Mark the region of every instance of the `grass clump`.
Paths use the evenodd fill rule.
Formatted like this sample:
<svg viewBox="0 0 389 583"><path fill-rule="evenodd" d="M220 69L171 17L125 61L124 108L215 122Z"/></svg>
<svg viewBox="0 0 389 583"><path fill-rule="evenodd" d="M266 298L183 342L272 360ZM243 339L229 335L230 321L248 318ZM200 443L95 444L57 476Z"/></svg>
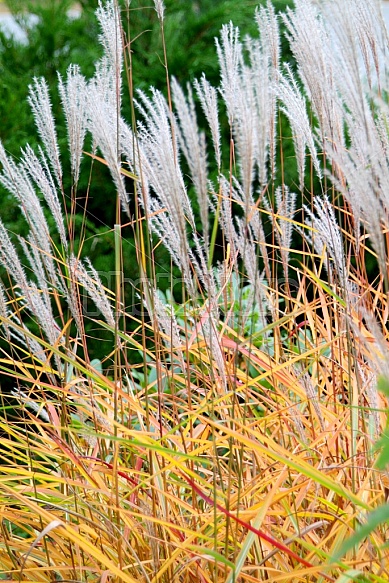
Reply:
<svg viewBox="0 0 389 583"><path fill-rule="evenodd" d="M374 527L346 548L341 546L385 500L388 485L385 471L377 465L374 444L385 426L386 396L376 391L377 375L387 375L387 178L386 31L376 2L351 0L346 9L334 0L317 4L300 0L281 17L298 67L281 66L279 20L271 4L256 11L257 37L243 40L232 23L224 26L216 45L221 84L216 88L203 76L185 90L167 74L167 100L157 88L129 95L134 119L126 120L121 114L123 70L131 72L130 38L124 33L117 4L110 0L97 8L103 54L91 79L84 78L76 64L58 82L67 125L70 154L69 170L63 168L48 88L43 78L32 81L29 98L41 143L36 150L24 147L17 162L0 146L1 183L18 201L29 235L18 239L0 222L0 261L9 278L1 284L0 309L3 338L0 362L2 374L13 380L12 394L2 399L0 568L7 580L30 581L216 582L285 581L387 581L386 526L374 516ZM114 234L115 262L109 275L98 273L83 254L84 229L76 214L80 165L107 165L116 191ZM283 173L283 135L278 132L280 110L290 119L300 184L275 185ZM132 230L140 278L129 282L123 269L123 235ZM169 285L160 286L155 257L160 244L170 253L172 267ZM91 336L100 334L106 345L105 359L97 360L89 349ZM160 26L164 27L164 3L154 2ZM220 118L226 117L231 131L226 144ZM64 187L64 172L70 172L72 187ZM201 115L208 126L205 134L198 128ZM19 403L19 416L12 411L13 402Z"/></svg>

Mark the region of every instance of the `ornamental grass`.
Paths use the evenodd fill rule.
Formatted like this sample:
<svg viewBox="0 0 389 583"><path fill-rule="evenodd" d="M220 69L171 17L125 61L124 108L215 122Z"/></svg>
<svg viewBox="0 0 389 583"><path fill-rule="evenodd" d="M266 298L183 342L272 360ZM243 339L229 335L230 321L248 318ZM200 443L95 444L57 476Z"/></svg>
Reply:
<svg viewBox="0 0 389 583"><path fill-rule="evenodd" d="M278 17L271 3L256 9L257 38L248 38L231 23L225 25L215 43L221 83L213 88L205 76L184 87L169 76L167 50L165 54L166 93L131 88L131 6L121 14L116 0L106 0L97 9L104 54L88 80L76 64L57 82L68 130L69 168L63 165L48 86L44 79L33 79L29 98L41 144L37 151L27 146L14 158L0 144L1 184L17 199L28 233L23 238L0 222L0 262L3 274L0 290L1 349L0 375L12 383L11 395L3 394L0 421L0 579L9 581L32 582L214 583L364 581L383 583L389 580L386 500L389 482L375 446L387 423L387 396L377 390L377 379L389 375L388 302L389 167L388 38L377 0L295 0L295 7ZM115 262L109 275L98 272L82 251L89 194L79 190L80 166L107 165L118 196L106 204L115 206ZM122 265L128 236L136 245L139 279L129 282ZM157 253L162 245L171 259L168 286L162 286ZM286 64L280 52L280 23L285 30L295 61ZM299 180L289 181L285 156L293 156ZM155 0L164 50L164 4ZM121 116L122 100L131 101L132 120ZM105 357L96 359L92 339L99 338ZM130 83L129 96L121 85L126 74Z"/></svg>

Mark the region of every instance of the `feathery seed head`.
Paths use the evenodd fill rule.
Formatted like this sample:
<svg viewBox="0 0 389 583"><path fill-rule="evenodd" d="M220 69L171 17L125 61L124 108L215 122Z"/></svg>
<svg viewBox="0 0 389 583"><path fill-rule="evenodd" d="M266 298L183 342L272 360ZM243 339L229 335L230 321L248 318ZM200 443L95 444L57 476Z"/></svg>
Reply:
<svg viewBox="0 0 389 583"><path fill-rule="evenodd" d="M154 0L154 4L159 20L162 22L164 18L164 14L165 8L163 0Z"/></svg>
<svg viewBox="0 0 389 583"><path fill-rule="evenodd" d="M42 193L48 205L57 227L63 245L66 250L67 246L67 239L63 219L61 206L58 198L57 189L53 178L49 168L47 160L42 149L40 148L40 161L29 145L22 151L21 167L31 178Z"/></svg>
<svg viewBox="0 0 389 583"><path fill-rule="evenodd" d="M313 214L310 209L305 206L305 210L310 219L306 220L306 224L314 228L316 232L306 238L310 239L319 255L325 252L328 260L325 266L331 273L335 274L341 286L346 290L348 277L346 268L343 243L339 226L336 221L334 209L327 197L321 198L317 196L313 198L317 215Z"/></svg>
<svg viewBox="0 0 389 583"><path fill-rule="evenodd" d="M179 146L185 157L188 163L191 176L195 188L199 203L201 220L206 248L208 247L208 230L209 226L208 211L208 191L207 160L205 138L204 134L200 131L198 127L192 91L188 85L188 101L186 99L183 91L175 79L172 79L172 92L177 114L177 122L175 126Z"/></svg>
<svg viewBox="0 0 389 583"><path fill-rule="evenodd" d="M197 94L200 100L201 105L209 126L211 133L212 139L218 171L220 172L221 166L221 144L220 127L218 114L217 93L216 89L208 82L204 74L203 75L200 81L195 80L194 85Z"/></svg>
<svg viewBox="0 0 389 583"><path fill-rule="evenodd" d="M99 5L96 14L101 28L101 32L99 36L99 40L103 47L105 56L107 58L110 69L114 72L117 80L117 85L116 89L120 94L121 80L120 76L123 66L123 50L120 17L117 4L114 0L107 0L104 4L99 0Z"/></svg>
<svg viewBox="0 0 389 583"><path fill-rule="evenodd" d="M115 319L111 304L104 290L100 277L88 259L86 261L87 269L79 260L74 257L72 257L70 261L70 265L72 273L75 279L81 284L96 306L100 311L108 324L113 328L115 328Z"/></svg>
<svg viewBox="0 0 389 583"><path fill-rule="evenodd" d="M69 143L69 148L71 156L71 167L74 183L77 184L79 179L79 172L83 146L86 132L87 119L86 111L87 84L85 79L80 73L79 66L72 65L68 68L66 82L63 81L59 74L59 90L67 124Z"/></svg>
<svg viewBox="0 0 389 583"><path fill-rule="evenodd" d="M28 101L32 110L39 134L41 138L52 169L56 178L58 187L62 187L62 170L54 118L52 112L51 104L48 85L44 78L34 78L33 83L29 87L29 94Z"/></svg>
<svg viewBox="0 0 389 583"><path fill-rule="evenodd" d="M307 113L305 98L298 86L290 67L286 65L285 70L285 74L280 74L274 86L275 93L282 103L281 109L288 118L292 128L300 181L300 190L303 191L304 187L304 178L306 158L306 147L308 146L317 175L321 178L322 174L315 144L315 139Z"/></svg>

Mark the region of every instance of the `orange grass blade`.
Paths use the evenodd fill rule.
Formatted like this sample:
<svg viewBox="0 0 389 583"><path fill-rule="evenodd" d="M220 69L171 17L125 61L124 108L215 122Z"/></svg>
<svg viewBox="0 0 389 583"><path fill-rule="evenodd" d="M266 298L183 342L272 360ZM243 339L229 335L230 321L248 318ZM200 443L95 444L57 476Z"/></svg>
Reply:
<svg viewBox="0 0 389 583"><path fill-rule="evenodd" d="M185 475L183 475L184 478L195 492L205 501L212 506L216 506L217 509L225 515L256 535L262 539L275 547L306 567L314 569L315 566L298 555L282 543L277 540L263 531L252 526L252 525L241 519L216 502L199 488L192 479ZM319 573L329 581L334 581L334 579L325 573Z"/></svg>

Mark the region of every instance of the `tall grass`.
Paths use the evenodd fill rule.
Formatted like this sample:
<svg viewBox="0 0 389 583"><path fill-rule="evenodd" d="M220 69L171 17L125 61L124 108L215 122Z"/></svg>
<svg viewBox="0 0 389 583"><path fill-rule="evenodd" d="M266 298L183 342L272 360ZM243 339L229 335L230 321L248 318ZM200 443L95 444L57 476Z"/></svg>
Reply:
<svg viewBox="0 0 389 583"><path fill-rule="evenodd" d="M29 99L42 143L38 152L26 147L17 161L0 146L1 182L17 200L30 232L23 240L0 223L0 262L6 275L0 289L0 314L2 325L1 374L11 378L18 409L3 395L0 450L1 578L20 581L226 582L283 581L388 581L385 523L339 558L342 542L364 523L370 511L384 504L388 486L387 473L377 469L374 445L385 424L387 400L377 392L377 375L388 374L388 127L388 38L376 0L323 1L298 0L283 18L297 67L281 64L279 23L271 4L257 10L258 39L244 38L232 23L225 25L215 46L220 68L220 87L211 87L205 76L184 90L167 74L168 100L158 90L122 96L121 75L131 70L131 39L122 29L117 2L109 0L97 9L104 54L92 79L85 79L75 64L58 84L67 122L71 167L63 169L48 89L43 78L32 81ZM77 230L79 164L107 164L117 191L115 226L116 259L110 275L97 273L82 251L84 233ZM289 118L300 183L287 184L281 116ZM121 265L129 228L137 246L139 280L129 286ZM156 257L158 245L166 246L172 261L170 291L161 293ZM90 349L90 335L110 336L104 359L97 360ZM133 99L134 120L121 118L121 99ZM165 6L159 0L154 4L163 31ZM65 172L71 172L73 185L69 193L62 182ZM92 137L92 151L84 150L87 133Z"/></svg>

